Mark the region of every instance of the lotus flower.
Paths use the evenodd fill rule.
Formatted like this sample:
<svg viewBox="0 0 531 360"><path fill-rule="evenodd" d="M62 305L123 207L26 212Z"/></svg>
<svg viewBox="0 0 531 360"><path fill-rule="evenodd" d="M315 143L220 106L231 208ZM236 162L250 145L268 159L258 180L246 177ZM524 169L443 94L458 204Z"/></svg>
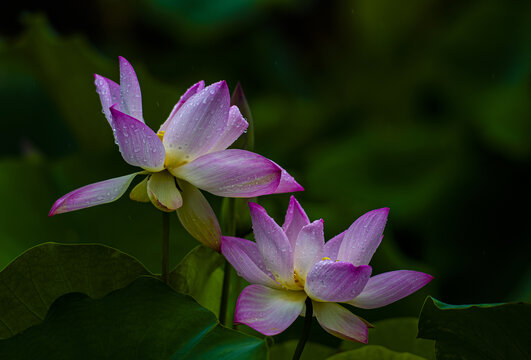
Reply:
<svg viewBox="0 0 531 360"><path fill-rule="evenodd" d="M260 205L249 203L256 242L233 237L222 237L222 253L244 279L253 284L246 287L237 300L234 323L247 325L266 335L276 335L288 328L299 315L304 315L306 298L310 297L315 315L320 325L328 332L342 339L367 343L368 326L365 322L338 303L346 303L360 308L369 309L385 306L413 293L431 281L432 276L421 272L401 270L384 273L371 277L372 268L368 265L381 240L389 209L385 208L370 211L359 218L345 231L325 243L323 232L323 219L311 222L298 202L292 196L286 215L284 224L281 228Z"/></svg>
<svg viewBox="0 0 531 360"><path fill-rule="evenodd" d="M202 80L188 89L176 104L168 118L156 134L143 121L140 87L134 69L125 58L120 57L120 85L100 75L95 75L95 82L105 115L113 131L116 142L125 161L130 164L142 168L139 172L85 186L69 193L57 200L50 211L49 216L111 202L121 197L127 189L135 176L142 174L148 176L131 191L130 197L134 200L149 202L162 211L171 212L176 210L183 225L196 239L219 251L221 232L215 214L198 188L222 197L252 197L275 193L304 190L286 171L272 161L252 152L235 149L227 149L248 127L237 106L230 106L230 93L224 80L206 87Z"/></svg>

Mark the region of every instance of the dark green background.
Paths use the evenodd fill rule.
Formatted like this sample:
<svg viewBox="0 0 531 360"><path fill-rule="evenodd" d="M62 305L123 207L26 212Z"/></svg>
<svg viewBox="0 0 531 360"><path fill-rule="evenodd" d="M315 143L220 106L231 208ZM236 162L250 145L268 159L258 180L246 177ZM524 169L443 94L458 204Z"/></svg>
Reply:
<svg viewBox="0 0 531 360"><path fill-rule="evenodd" d="M388 205L391 209L384 240L373 261L375 273L401 268L426 271L436 277L428 287L412 297L382 309L357 313L372 321L392 316L417 316L426 293L449 303L477 303L531 300L529 208L531 111L531 4L526 1L392 1L376 0L348 1L238 0L230 1L104 0L82 3L18 3L19 9L0 14L0 85L1 125L0 160L0 268L30 246L47 241L70 243L93 242L114 246L141 259L151 271L159 271L161 214L152 206L131 201L125 196L116 203L47 218L48 211L55 200L67 192L93 182L134 172L121 158L103 114L93 82L93 72L118 80L118 55L126 57L136 69L142 89L145 122L156 130L185 89L202 78L209 83L225 78L232 89L239 79L247 96L255 123L257 152L283 165L307 190L296 195L312 219L324 218L327 239L346 229L361 213ZM172 224L172 261L174 265L197 243L182 231L175 215ZM280 223L287 206L289 195L261 197L260 201ZM209 197L216 212L220 207L220 198Z"/></svg>

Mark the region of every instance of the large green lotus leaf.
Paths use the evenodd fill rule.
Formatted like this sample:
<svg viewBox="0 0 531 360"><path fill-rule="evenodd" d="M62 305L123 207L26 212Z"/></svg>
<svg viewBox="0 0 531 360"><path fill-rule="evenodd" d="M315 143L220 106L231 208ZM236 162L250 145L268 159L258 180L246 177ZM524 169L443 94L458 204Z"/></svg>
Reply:
<svg viewBox="0 0 531 360"><path fill-rule="evenodd" d="M319 360L327 358L339 352L338 350L329 346L313 342L307 342L302 353L301 358L303 360ZM271 359L278 360L291 360L295 351L296 347L298 343L298 340L290 340L284 342L273 345L270 350L271 355Z"/></svg>
<svg viewBox="0 0 531 360"><path fill-rule="evenodd" d="M531 358L531 329L528 324L531 317L531 304L525 303L490 304L470 305L448 305L429 296L425 302L419 318L419 337L436 340L436 355L438 360L455 359L485 360L506 359L514 360Z"/></svg>
<svg viewBox="0 0 531 360"><path fill-rule="evenodd" d="M65 245L54 243L45 243L32 248L21 255L0 272L0 339L7 338L41 322L44 318L51 304L62 295L73 292L83 293L95 298L101 297L114 290L124 287L141 275L149 274L146 268L134 258L115 249L101 245Z"/></svg>
<svg viewBox="0 0 531 360"><path fill-rule="evenodd" d="M139 278L125 288L117 290L100 299L92 299L85 295L75 293L64 295L53 304L43 322L9 339L0 341L0 359L125 359L129 360L196 359L267 359L267 347L264 341L220 326L213 314L186 295L177 293L156 278L147 276Z"/></svg>
<svg viewBox="0 0 531 360"><path fill-rule="evenodd" d="M396 352L388 349L382 346L370 345L366 345L359 349L345 352L338 354L328 358L327 360L425 360L425 358L410 353L404 352Z"/></svg>
<svg viewBox="0 0 531 360"><path fill-rule="evenodd" d="M374 327L369 329L369 336L368 345L379 345L391 350L398 352L406 352L421 356L427 359L435 359L434 341L430 340L422 339L417 338L418 326L418 319L411 317L406 317L402 318L395 318L378 321L373 323ZM343 351L357 349L365 346L355 342L343 341L340 347Z"/></svg>

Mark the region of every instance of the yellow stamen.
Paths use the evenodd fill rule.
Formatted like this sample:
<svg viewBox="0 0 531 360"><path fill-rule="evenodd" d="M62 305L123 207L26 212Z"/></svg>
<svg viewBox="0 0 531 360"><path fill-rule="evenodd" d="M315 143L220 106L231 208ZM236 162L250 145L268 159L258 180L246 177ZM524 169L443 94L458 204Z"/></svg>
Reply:
<svg viewBox="0 0 531 360"><path fill-rule="evenodd" d="M331 258L327 257L323 257L322 260L323 261L327 260L331 260Z"/></svg>
<svg viewBox="0 0 531 360"><path fill-rule="evenodd" d="M159 131L157 134L157 135L162 142L163 140L163 136L164 138L165 131Z"/></svg>

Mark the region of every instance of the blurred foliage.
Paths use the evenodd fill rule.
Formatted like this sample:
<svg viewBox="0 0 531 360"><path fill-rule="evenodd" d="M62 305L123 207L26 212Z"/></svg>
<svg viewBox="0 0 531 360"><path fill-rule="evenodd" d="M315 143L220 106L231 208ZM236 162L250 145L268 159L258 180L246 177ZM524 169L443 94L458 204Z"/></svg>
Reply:
<svg viewBox="0 0 531 360"><path fill-rule="evenodd" d="M367 345L362 348L341 353L328 358L328 360L425 360L425 358L406 352L402 353L396 352L388 349L382 346L371 345Z"/></svg>
<svg viewBox="0 0 531 360"><path fill-rule="evenodd" d="M332 1L242 0L220 2L123 0L97 1L78 4L20 3L16 12L5 11L0 27L0 91L2 110L0 153L0 188L3 204L0 219L0 268L33 245L48 241L67 243L105 243L137 257L152 273L160 270L161 215L150 205L135 203L125 197L114 203L50 218L45 217L56 198L80 186L133 172L117 151L93 86L93 72L118 80L117 55L124 55L136 69L142 90L144 118L156 130L186 88L201 79L209 83L226 78L232 90L240 80L253 115L255 151L281 164L307 189L296 195L312 220L324 218L327 240L342 231L366 211L383 206L392 207L384 239L371 264L375 273L401 268L428 271L436 280L417 294L382 309L354 312L372 322L389 317L417 316L423 298L429 293L454 303L476 303L531 299L529 254L531 250L528 218L531 148L531 3L521 0L504 3L496 0L430 1L408 0L397 4L381 0ZM171 234L172 265L177 264L196 244L173 216ZM258 199L281 224L289 195L275 195ZM314 325L311 341L336 347L340 343ZM302 325L299 320L277 339L281 343L296 337ZM206 194L219 216L221 199Z"/></svg>

